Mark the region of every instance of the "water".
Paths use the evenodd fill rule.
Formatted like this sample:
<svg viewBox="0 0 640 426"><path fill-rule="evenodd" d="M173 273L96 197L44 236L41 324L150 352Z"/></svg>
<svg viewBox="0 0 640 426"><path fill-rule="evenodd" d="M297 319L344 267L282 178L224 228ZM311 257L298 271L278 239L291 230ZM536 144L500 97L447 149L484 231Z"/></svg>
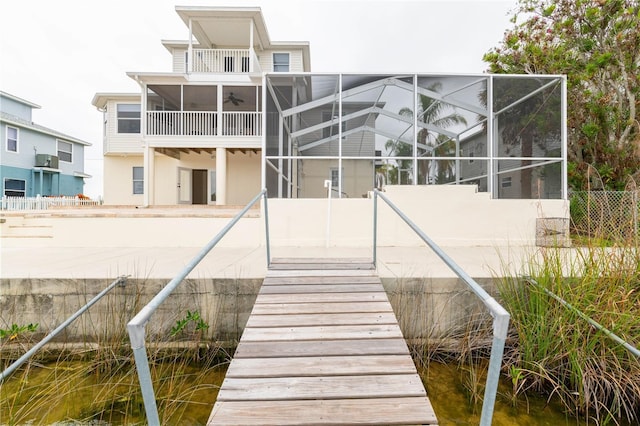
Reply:
<svg viewBox="0 0 640 426"><path fill-rule="evenodd" d="M472 404L473 394L462 384L479 380L484 385L484 377L476 379L469 369L458 369L456 365L431 362L427 371L420 371L429 397L439 422L439 426L468 425L479 425L482 402L478 399L475 411ZM549 405L544 397L538 396L519 396L517 400L512 401L510 385L504 381L500 383L496 402L492 426L559 426L566 425L581 426L587 424L564 414L562 408L552 401Z"/></svg>
<svg viewBox="0 0 640 426"><path fill-rule="evenodd" d="M127 361L97 368L93 362L62 361L46 365L31 364L27 372L20 370L0 386L0 424L23 424L31 422L38 424L49 424L72 421L91 422L95 424L145 424L144 409L134 365ZM182 362L168 362L161 365L155 364L152 368L158 404L164 424L197 425L206 424L226 370L226 364L205 369ZM475 425L479 424L481 404L479 400L475 412L471 403L472 395L462 383L474 380L468 370L459 370L456 365L430 362L428 370L420 371L429 396L441 426L456 425ZM519 397L515 404L510 398L510 385L505 381L500 387L495 409L493 426L531 426L586 425L564 414L559 406L547 403L542 397Z"/></svg>

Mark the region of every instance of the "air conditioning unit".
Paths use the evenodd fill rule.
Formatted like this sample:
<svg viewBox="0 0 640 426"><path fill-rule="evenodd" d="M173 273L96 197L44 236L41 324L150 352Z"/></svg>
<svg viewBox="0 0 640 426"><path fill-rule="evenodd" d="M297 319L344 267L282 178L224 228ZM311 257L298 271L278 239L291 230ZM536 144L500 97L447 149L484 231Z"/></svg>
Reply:
<svg viewBox="0 0 640 426"><path fill-rule="evenodd" d="M36 154L36 162L35 167L44 167L56 169L58 168L58 157L54 155L48 154Z"/></svg>

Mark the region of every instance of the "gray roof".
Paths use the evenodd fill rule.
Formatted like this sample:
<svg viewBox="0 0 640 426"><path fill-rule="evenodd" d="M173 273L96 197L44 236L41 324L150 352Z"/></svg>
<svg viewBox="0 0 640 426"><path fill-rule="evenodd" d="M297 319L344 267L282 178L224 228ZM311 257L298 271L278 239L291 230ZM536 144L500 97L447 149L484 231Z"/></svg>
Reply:
<svg viewBox="0 0 640 426"><path fill-rule="evenodd" d="M87 146L91 146L93 144L43 126L37 124L31 121L26 120L8 113L0 111L0 122L4 122L13 125L53 136L57 138Z"/></svg>

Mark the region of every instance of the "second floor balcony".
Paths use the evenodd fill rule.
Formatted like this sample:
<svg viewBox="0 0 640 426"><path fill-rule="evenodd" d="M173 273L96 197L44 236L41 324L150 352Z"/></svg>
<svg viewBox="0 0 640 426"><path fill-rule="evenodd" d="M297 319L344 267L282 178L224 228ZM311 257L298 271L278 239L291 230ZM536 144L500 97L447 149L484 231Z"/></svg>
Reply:
<svg viewBox="0 0 640 426"><path fill-rule="evenodd" d="M193 48L192 53L193 61L187 65L188 72L203 73L258 73L262 72L258 59L253 50L247 49L199 49Z"/></svg>
<svg viewBox="0 0 640 426"><path fill-rule="evenodd" d="M153 111L147 112L146 135L151 136L207 136L211 137L220 136L230 137L241 136L262 136L262 112L226 112L204 111Z"/></svg>

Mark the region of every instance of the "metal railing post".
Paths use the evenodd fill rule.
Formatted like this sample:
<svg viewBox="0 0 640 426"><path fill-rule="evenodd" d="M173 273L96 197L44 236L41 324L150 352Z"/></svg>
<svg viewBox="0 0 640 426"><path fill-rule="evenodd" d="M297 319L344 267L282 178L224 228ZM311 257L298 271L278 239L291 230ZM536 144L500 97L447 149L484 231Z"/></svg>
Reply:
<svg viewBox="0 0 640 426"><path fill-rule="evenodd" d="M253 198L190 262L159 292L139 312L127 325L131 346L133 350L148 423L155 426L160 424L151 377L145 345L145 328L152 315L163 302L211 250L246 213L267 192L264 188L260 193Z"/></svg>
<svg viewBox="0 0 640 426"><path fill-rule="evenodd" d="M374 191L373 202L373 258L372 262L375 269L377 269L377 212L377 192Z"/></svg>
<svg viewBox="0 0 640 426"><path fill-rule="evenodd" d="M493 318L493 332L492 347L483 403L480 426L491 426L500 372L510 317L509 313L456 263L396 206L385 196L374 188L374 193L380 197L432 250L478 297L488 309Z"/></svg>
<svg viewBox="0 0 640 426"><path fill-rule="evenodd" d="M271 264L270 241L269 231L268 210L268 196L266 188L263 193L264 207L265 233L266 254L267 258L267 266L268 268Z"/></svg>
<svg viewBox="0 0 640 426"><path fill-rule="evenodd" d="M37 351L57 335L61 331L110 291L117 286L122 286L126 283L127 275L119 277L75 313L46 336L22 356L1 373L0 374L0 383L15 371L15 370L27 360Z"/></svg>

